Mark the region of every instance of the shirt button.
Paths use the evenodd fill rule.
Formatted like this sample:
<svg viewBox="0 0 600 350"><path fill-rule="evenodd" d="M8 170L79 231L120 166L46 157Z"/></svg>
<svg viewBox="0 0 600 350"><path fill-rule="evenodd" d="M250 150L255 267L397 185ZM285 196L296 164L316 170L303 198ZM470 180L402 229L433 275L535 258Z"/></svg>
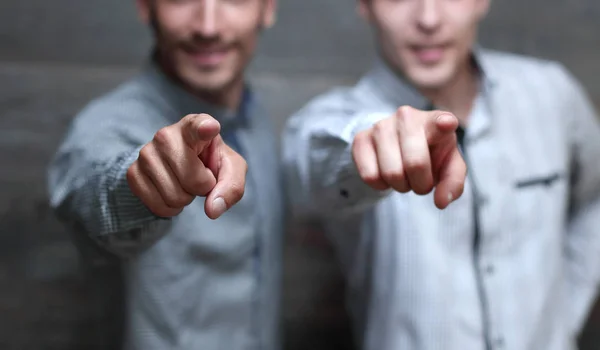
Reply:
<svg viewBox="0 0 600 350"><path fill-rule="evenodd" d="M349 194L348 190L345 189L341 189L340 191L340 195L345 198L349 198Z"/></svg>
<svg viewBox="0 0 600 350"><path fill-rule="evenodd" d="M503 348L505 344L504 339L502 337L498 337L494 342L495 346L499 349L499 348Z"/></svg>
<svg viewBox="0 0 600 350"><path fill-rule="evenodd" d="M482 207L486 205L488 201L487 197L481 194L478 194L476 198L476 205L480 207Z"/></svg>
<svg viewBox="0 0 600 350"><path fill-rule="evenodd" d="M129 239L136 240L136 241L140 239L142 232L143 231L139 228L135 228L137 229L132 229L128 231L129 237Z"/></svg>
<svg viewBox="0 0 600 350"><path fill-rule="evenodd" d="M489 264L485 266L484 270L486 274L491 275L495 272L495 270L494 266L495 265Z"/></svg>

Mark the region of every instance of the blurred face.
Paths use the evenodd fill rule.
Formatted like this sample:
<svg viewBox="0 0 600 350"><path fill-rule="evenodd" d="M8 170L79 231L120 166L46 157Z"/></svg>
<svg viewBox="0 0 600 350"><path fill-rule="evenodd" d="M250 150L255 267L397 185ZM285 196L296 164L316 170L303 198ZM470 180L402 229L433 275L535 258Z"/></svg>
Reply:
<svg viewBox="0 0 600 350"><path fill-rule="evenodd" d="M440 89L447 85L460 74L470 61L470 53L476 38L478 25L485 15L489 5L489 0L360 0L359 7L360 12L374 27L381 53L388 63L419 89Z"/></svg>
<svg viewBox="0 0 600 350"><path fill-rule="evenodd" d="M143 20L154 28L156 45L162 66L189 89L198 94L207 95L215 95L226 94L231 87L243 81L243 73L253 56L259 33L262 28L270 27L274 20L275 0L137 0L138 9Z"/></svg>

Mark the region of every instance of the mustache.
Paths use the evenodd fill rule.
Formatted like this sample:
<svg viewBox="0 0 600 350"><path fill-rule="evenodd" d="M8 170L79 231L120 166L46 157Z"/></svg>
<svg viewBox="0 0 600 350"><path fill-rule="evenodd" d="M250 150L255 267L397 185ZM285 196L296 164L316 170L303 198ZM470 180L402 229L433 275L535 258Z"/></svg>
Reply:
<svg viewBox="0 0 600 350"><path fill-rule="evenodd" d="M230 49L231 47L235 46L235 42L231 41L225 40L219 37L201 37L194 34L194 37L187 39L181 39L177 41L177 45L181 48L186 51L193 52L209 50L214 51L218 51Z"/></svg>

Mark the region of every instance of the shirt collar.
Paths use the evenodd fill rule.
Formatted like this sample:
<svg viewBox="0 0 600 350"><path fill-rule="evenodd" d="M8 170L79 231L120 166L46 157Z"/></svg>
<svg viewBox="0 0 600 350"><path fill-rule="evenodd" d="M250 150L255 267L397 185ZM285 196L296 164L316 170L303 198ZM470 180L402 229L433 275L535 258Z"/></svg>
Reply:
<svg viewBox="0 0 600 350"><path fill-rule="evenodd" d="M233 126L244 127L249 125L255 104L255 98L250 84L245 83L241 102L237 110L232 110L209 103L191 94L165 73L153 57L145 64L143 75L158 91L159 95L173 108L179 119L189 114L201 113L205 113L210 115L221 123L222 128Z"/></svg>
<svg viewBox="0 0 600 350"><path fill-rule="evenodd" d="M495 73L497 71L493 69L493 65L490 61L490 56L487 51L480 44L475 44L472 50L472 56L474 64L476 65L479 71L482 82L482 88L486 90L492 89L497 85L498 79Z"/></svg>
<svg viewBox="0 0 600 350"><path fill-rule="evenodd" d="M395 105L409 105L415 108L422 109L434 109L433 104L402 77L391 69L391 68L382 58L378 56L369 76L370 76L373 87L378 90L380 94ZM495 78L485 51L481 46L475 45L472 51L472 56L473 62L480 72L480 77L482 81L482 87L484 94L496 85L497 78Z"/></svg>

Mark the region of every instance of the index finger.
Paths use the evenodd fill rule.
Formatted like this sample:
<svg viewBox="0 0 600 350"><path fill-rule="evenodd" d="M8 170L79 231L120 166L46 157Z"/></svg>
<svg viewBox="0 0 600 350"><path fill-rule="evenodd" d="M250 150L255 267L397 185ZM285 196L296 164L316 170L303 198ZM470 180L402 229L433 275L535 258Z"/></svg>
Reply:
<svg viewBox="0 0 600 350"><path fill-rule="evenodd" d="M226 211L241 200L245 192L246 176L248 167L246 162L242 157L221 141L220 140L221 151L221 157L218 163L219 167L217 178L217 183L206 199L205 204L205 211L208 217L212 219L218 218Z"/></svg>
<svg viewBox="0 0 600 350"><path fill-rule="evenodd" d="M220 132L220 126L219 122L208 114L189 114L180 121L182 136L185 143L198 155L203 151Z"/></svg>
<svg viewBox="0 0 600 350"><path fill-rule="evenodd" d="M455 147L440 171L439 181L435 189L434 198L435 205L440 209L444 209L452 202L460 197L464 191L464 186L467 174L467 166L459 150Z"/></svg>
<svg viewBox="0 0 600 350"><path fill-rule="evenodd" d="M427 113L425 128L425 132L427 141L430 146L435 145L448 140L456 131L459 125L459 121L452 113L443 111L418 111L421 113Z"/></svg>

